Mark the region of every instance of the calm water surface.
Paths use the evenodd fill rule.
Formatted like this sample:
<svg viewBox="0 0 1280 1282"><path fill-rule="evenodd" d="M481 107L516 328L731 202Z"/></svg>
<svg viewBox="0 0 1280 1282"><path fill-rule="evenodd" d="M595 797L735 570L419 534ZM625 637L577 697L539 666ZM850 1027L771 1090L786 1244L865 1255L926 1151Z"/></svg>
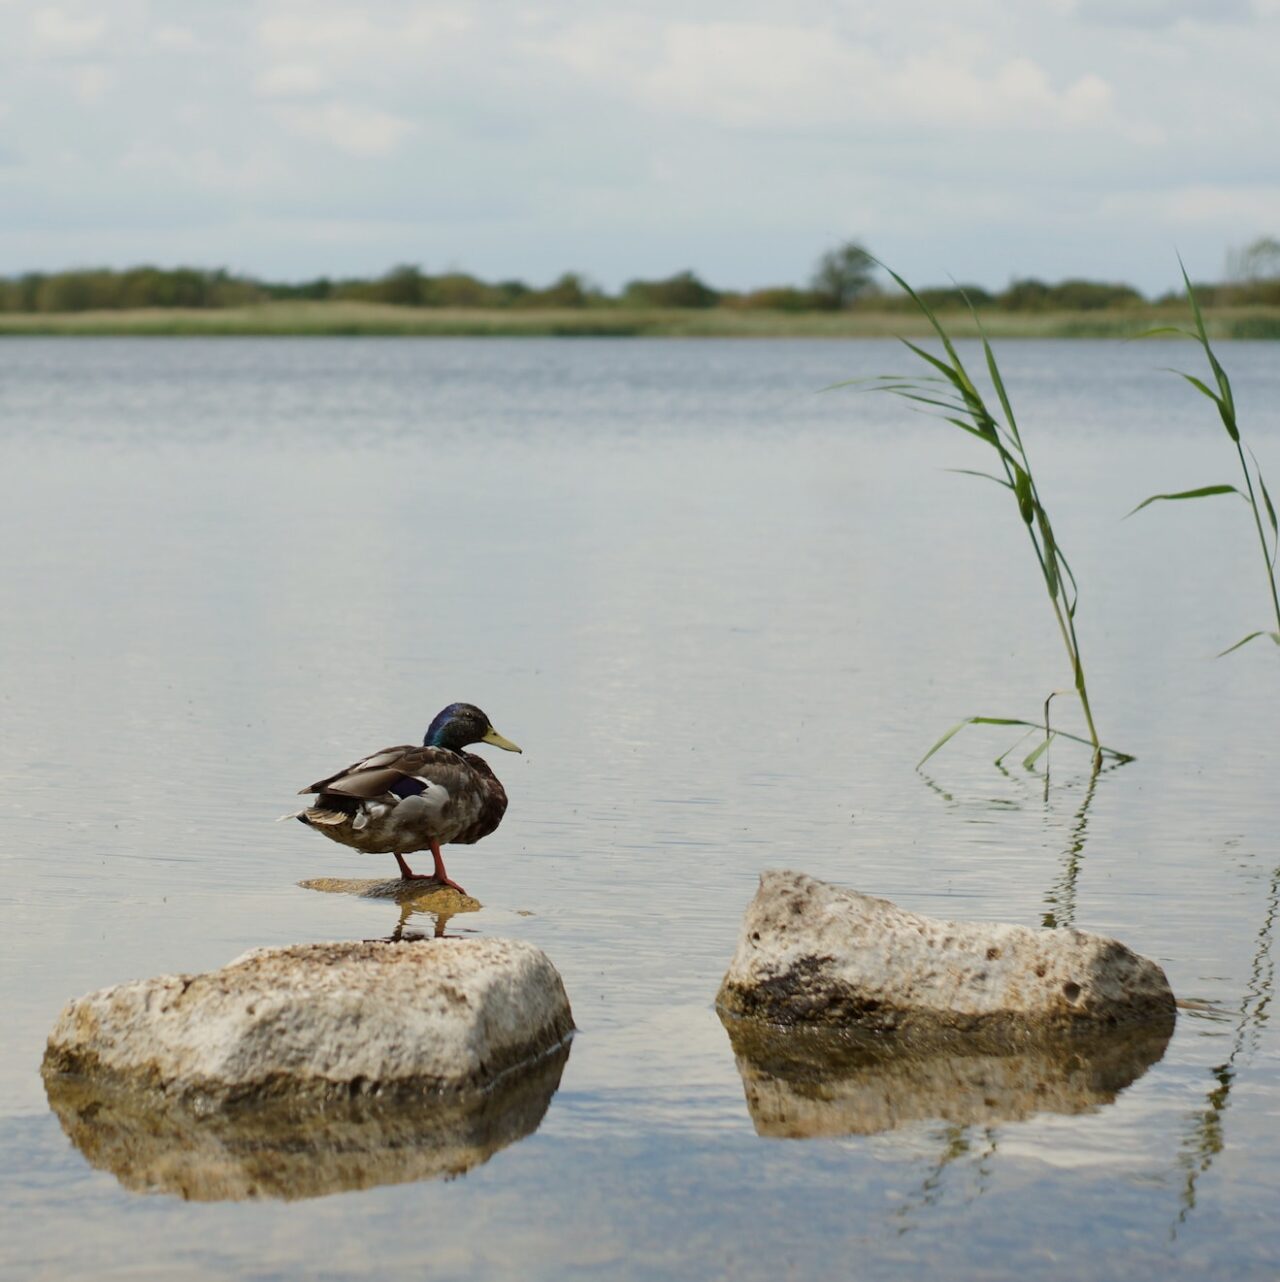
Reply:
<svg viewBox="0 0 1280 1282"><path fill-rule="evenodd" d="M919 774L913 763L948 724L971 712L1029 717L1068 678L1037 573L1001 493L944 468L986 466L974 442L885 398L816 388L905 365L891 343L318 340L6 340L0 344L3 876L0 882L0 1274L7 1278L354 1278L392 1271L437 1279L528 1278L1272 1278L1280 1258L1280 1044L1270 1014L1280 878L1276 652L1259 644L1220 662L1208 656L1269 619L1248 513L1223 499L1120 517L1146 494L1233 479L1230 448L1208 405L1157 367L1194 360L1191 348L1087 343L1006 345L1001 354L1047 502L1082 586L1079 629L1102 738L1139 759L1089 784L1084 756L1054 748L1050 777L990 765L1011 736L968 730ZM387 875L392 869L274 820L300 785L374 747L418 738L434 711L454 698L478 701L526 755L491 754L513 800L502 829L449 867L486 906L446 929L523 937L545 949L563 973L580 1030L542 1125L464 1174L306 1200L204 1203L130 1191L71 1147L37 1075L46 1033L68 997L130 977L217 967L251 946L432 931L434 921L391 904L299 888L306 878ZM1209 1006L1183 1015L1162 1059L1094 1111L965 1126L921 1119L881 1133L795 1141L758 1136L713 998L760 869L795 867L935 915L1041 924L1048 918L1114 934L1165 966L1177 994ZM1280 479L1280 352L1273 345L1224 348L1252 443Z"/></svg>

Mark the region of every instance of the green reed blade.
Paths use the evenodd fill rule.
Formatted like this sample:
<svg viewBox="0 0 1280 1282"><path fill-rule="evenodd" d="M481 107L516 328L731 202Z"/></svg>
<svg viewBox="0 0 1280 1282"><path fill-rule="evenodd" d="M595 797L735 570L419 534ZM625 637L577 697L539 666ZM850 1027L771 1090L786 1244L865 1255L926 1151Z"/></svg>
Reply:
<svg viewBox="0 0 1280 1282"><path fill-rule="evenodd" d="M1057 732L1052 730L1037 747L1023 759L1022 766L1029 770L1033 768L1037 760L1043 755L1050 745Z"/></svg>
<svg viewBox="0 0 1280 1282"><path fill-rule="evenodd" d="M1249 453L1253 459L1255 476L1262 494L1270 525L1277 538L1276 548L1280 550L1280 528L1277 524L1277 514L1264 480L1255 454L1250 447ZM1270 562L1274 566L1276 557L1274 551Z"/></svg>
<svg viewBox="0 0 1280 1282"><path fill-rule="evenodd" d="M924 396L916 392L903 391L897 388L881 388L877 390L888 390L905 399L942 409L952 413L968 413L968 407L961 401L955 398L945 399Z"/></svg>
<svg viewBox="0 0 1280 1282"><path fill-rule="evenodd" d="M981 716L972 716L966 718L948 730L917 763L917 768L922 765L966 726L975 725L1019 726L1064 738L1091 748L1121 764L1136 760L1134 756L1100 744L1095 745L1093 741L1055 728L1051 728L1042 723L1016 718Z"/></svg>
<svg viewBox="0 0 1280 1282"><path fill-rule="evenodd" d="M1210 345L1201 310L1185 266L1179 255L1179 263L1194 316L1197 338L1205 352L1219 389L1220 396L1218 400L1220 416L1232 440L1238 442L1239 436L1235 413L1234 402L1230 381Z"/></svg>
<svg viewBox="0 0 1280 1282"><path fill-rule="evenodd" d="M1044 552L1043 557L1043 569L1050 597L1056 600L1059 594L1060 582L1057 570L1058 554L1055 540L1045 512L1042 506L1036 502L1034 512L1040 532ZM1073 653L1072 657L1078 665L1078 657Z"/></svg>
<svg viewBox="0 0 1280 1282"><path fill-rule="evenodd" d="M1246 496L1236 486L1224 483L1211 485L1187 491L1152 495L1140 503L1121 519L1126 519L1149 505L1159 501L1178 501L1233 493L1247 500Z"/></svg>
<svg viewBox="0 0 1280 1282"><path fill-rule="evenodd" d="M1139 332L1133 338L1137 340L1168 335L1175 335L1199 342L1199 337L1196 333L1181 326L1160 326Z"/></svg>
<svg viewBox="0 0 1280 1282"><path fill-rule="evenodd" d="M1074 617L1079 597L1079 588L1073 572L1067 559L1059 547L1055 544L1056 561L1059 569L1059 576L1062 581L1062 596L1067 605L1069 616ZM1066 584L1069 583L1071 588L1071 600L1067 602Z"/></svg>
<svg viewBox="0 0 1280 1282"><path fill-rule="evenodd" d="M971 476L992 481L1004 488L1013 489L1013 485L1007 480L988 473L977 470L960 468L946 468L946 472Z"/></svg>
<svg viewBox="0 0 1280 1282"><path fill-rule="evenodd" d="M1252 632L1228 648L1220 652L1214 657L1222 657L1239 649L1258 637L1268 635L1280 645L1280 633L1268 631L1264 629Z"/></svg>
<svg viewBox="0 0 1280 1282"><path fill-rule="evenodd" d="M1021 446L1021 440L1010 400L989 342L979 322L982 346L985 354L988 370L1004 413L1006 422L1015 441ZM976 321L978 316L970 304L970 310Z"/></svg>
<svg viewBox="0 0 1280 1282"><path fill-rule="evenodd" d="M998 768L1003 769L1003 764L1008 757L1034 732L1028 729L1007 749L996 758L994 759L993 764Z"/></svg>
<svg viewBox="0 0 1280 1282"><path fill-rule="evenodd" d="M1187 382L1194 387L1218 406L1220 414L1224 411L1224 404L1220 396L1211 389L1200 379L1183 371L1166 367L1167 372L1173 373Z"/></svg>
<svg viewBox="0 0 1280 1282"><path fill-rule="evenodd" d="M972 724L974 719L966 718L945 732L924 755L917 764L917 769L930 759L934 755L952 738L967 725Z"/></svg>
<svg viewBox="0 0 1280 1282"><path fill-rule="evenodd" d="M1030 526L1035 518L1035 505L1032 498L1030 477L1022 467L1014 462L1014 489L1022 519L1025 525Z"/></svg>
<svg viewBox="0 0 1280 1282"><path fill-rule="evenodd" d="M869 388L873 390L896 390L916 387L922 382L942 384L947 381L939 376L931 375L908 376L900 374L882 374L878 375L864 376L839 381L828 385L818 390L824 392L854 387Z"/></svg>

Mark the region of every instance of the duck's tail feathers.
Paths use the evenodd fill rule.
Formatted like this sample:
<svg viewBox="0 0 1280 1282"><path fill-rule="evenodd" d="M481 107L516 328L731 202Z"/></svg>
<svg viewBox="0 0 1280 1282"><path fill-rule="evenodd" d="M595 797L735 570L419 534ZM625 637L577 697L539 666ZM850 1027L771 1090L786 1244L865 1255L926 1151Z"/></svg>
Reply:
<svg viewBox="0 0 1280 1282"><path fill-rule="evenodd" d="M342 811L312 807L299 811L280 816L279 821L284 821L290 819L296 819L305 824L313 826L334 826L347 821L351 817Z"/></svg>

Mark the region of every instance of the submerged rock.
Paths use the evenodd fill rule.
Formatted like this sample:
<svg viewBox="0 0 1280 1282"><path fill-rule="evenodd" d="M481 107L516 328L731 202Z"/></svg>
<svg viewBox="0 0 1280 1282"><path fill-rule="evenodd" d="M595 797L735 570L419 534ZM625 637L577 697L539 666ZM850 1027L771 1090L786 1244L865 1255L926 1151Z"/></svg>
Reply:
<svg viewBox="0 0 1280 1282"><path fill-rule="evenodd" d="M565 1043L519 1072L509 1073L488 1090L435 1095L391 1087L375 1094L322 1100L282 1096L213 1112L161 1091L132 1089L115 1078L46 1073L48 1099L67 1136L93 1166L110 1172L130 1191L173 1194L188 1200L303 1199L382 1185L461 1175L537 1129L557 1088L570 1049Z"/></svg>
<svg viewBox="0 0 1280 1282"><path fill-rule="evenodd" d="M752 1121L759 1135L776 1138L877 1134L918 1121L933 1120L967 1126L1021 1120L1038 1113L1081 1114L1104 1107L1162 1057L1174 1026L1172 1014L1161 1024L1053 1038L1003 1053L963 1045L921 1050L900 1047L892 1037L806 1028L780 1029L751 1020L725 1018Z"/></svg>
<svg viewBox="0 0 1280 1282"><path fill-rule="evenodd" d="M254 950L216 972L132 981L71 1001L61 1014L49 1038L44 1063L45 1079L61 1074L108 1077L129 1090L144 1089L204 1110L284 1098L297 1105L392 1091L446 1095L480 1091L564 1044L574 1025L561 979L544 953L527 943L505 939L443 939L425 941L326 943Z"/></svg>
<svg viewBox="0 0 1280 1282"><path fill-rule="evenodd" d="M760 887L745 916L737 948L716 1000L723 1014L775 1023L892 1034L897 1045L937 1045L957 1040L1003 1051L1051 1034L1146 1024L1173 1024L1174 998L1162 968L1116 941L1073 929L1033 929L1017 925L949 922L912 914L885 900L832 886L797 872L771 870L761 875Z"/></svg>

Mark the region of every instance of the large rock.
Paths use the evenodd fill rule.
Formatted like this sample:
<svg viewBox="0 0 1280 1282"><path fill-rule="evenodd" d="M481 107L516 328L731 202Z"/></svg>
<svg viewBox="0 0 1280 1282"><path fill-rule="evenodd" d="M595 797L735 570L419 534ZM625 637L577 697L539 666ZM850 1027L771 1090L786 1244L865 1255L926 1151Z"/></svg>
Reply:
<svg viewBox="0 0 1280 1282"><path fill-rule="evenodd" d="M132 981L73 1000L61 1014L49 1038L44 1065L45 1076L69 1073L110 1077L132 1090L151 1090L207 1110L283 1097L295 1103L391 1092L442 1095L481 1091L561 1046L574 1028L570 1008L558 973L540 949L518 940L448 938L407 942L324 943L252 951L216 972Z"/></svg>
<svg viewBox="0 0 1280 1282"><path fill-rule="evenodd" d="M1174 997L1160 967L1113 940L1072 929L1038 930L1016 925L949 922L909 913L887 901L826 884L795 871L764 872L757 895L747 910L735 954L716 1001L722 1013L785 1025L823 1026L894 1035L898 1044L937 1044L958 1038L1005 1050L1049 1034L1150 1023L1169 1024L1174 1016Z"/></svg>

